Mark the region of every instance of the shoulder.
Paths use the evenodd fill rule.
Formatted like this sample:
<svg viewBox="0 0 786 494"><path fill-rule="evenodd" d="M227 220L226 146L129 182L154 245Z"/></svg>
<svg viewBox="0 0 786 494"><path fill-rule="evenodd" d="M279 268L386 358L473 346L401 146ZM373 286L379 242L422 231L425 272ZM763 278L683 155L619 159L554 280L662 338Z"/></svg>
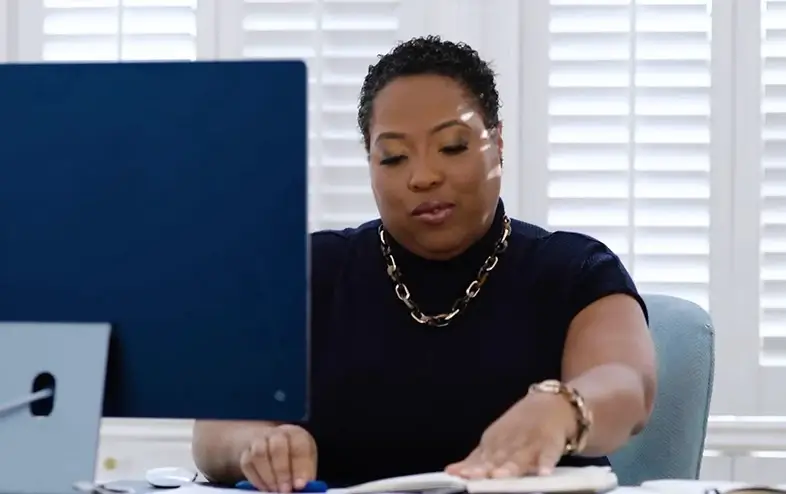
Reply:
<svg viewBox="0 0 786 494"><path fill-rule="evenodd" d="M619 259L604 243L593 237L585 234L569 231L550 231L539 226L518 220L511 219L511 239L516 242L527 255L537 259L541 265L556 265L573 268L580 267L597 255L608 255L619 261Z"/></svg>
<svg viewBox="0 0 786 494"><path fill-rule="evenodd" d="M374 248L380 220L376 219L352 228L320 230L310 234L310 252L312 280L324 279L328 278L332 279L337 276L348 260L365 253Z"/></svg>
<svg viewBox="0 0 786 494"><path fill-rule="evenodd" d="M570 231L549 231L541 227L512 219L512 240L518 239L527 265L532 267L538 275L539 280L543 285L553 287L552 293L558 293L564 306L569 307L569 312L574 315L593 302L608 295L619 294L627 294L638 301L646 317L647 313L646 306L630 274L616 253L601 241L589 235Z"/></svg>
<svg viewBox="0 0 786 494"><path fill-rule="evenodd" d="M329 257L327 258L345 256L348 252L354 249L366 247L377 238L379 225L382 223L378 219L361 224L356 227L341 229L332 229L320 230L310 233L311 250L312 256Z"/></svg>

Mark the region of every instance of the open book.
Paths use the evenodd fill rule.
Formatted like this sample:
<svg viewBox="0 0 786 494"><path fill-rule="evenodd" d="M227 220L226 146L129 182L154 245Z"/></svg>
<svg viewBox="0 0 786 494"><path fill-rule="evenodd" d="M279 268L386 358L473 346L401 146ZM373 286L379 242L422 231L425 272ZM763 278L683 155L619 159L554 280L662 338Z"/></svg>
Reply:
<svg viewBox="0 0 786 494"><path fill-rule="evenodd" d="M471 494L542 493L602 493L616 488L618 484L617 477L609 467L593 467L557 467L550 476L529 476L516 478L469 480L453 476L443 472L413 475L392 478L369 482L345 489L341 489L342 494L372 494L422 492L444 494L453 494L463 492Z"/></svg>

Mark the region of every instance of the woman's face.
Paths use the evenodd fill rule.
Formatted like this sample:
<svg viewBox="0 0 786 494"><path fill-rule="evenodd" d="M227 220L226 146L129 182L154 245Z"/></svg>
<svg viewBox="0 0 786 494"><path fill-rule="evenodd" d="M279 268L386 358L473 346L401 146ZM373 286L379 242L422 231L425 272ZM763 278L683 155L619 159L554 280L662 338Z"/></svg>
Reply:
<svg viewBox="0 0 786 494"><path fill-rule="evenodd" d="M369 131L371 179L376 202L385 227L400 243L413 252L426 258L445 259L461 253L487 231L492 220L499 196L501 180L501 128L486 129L479 109L474 100L460 84L448 77L434 75L403 76L386 85L375 98Z"/></svg>

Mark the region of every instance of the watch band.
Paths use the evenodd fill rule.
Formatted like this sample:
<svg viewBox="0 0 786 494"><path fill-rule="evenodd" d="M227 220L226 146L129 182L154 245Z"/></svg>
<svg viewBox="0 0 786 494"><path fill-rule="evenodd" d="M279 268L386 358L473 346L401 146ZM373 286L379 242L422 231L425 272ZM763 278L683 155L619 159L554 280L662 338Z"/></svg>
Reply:
<svg viewBox="0 0 786 494"><path fill-rule="evenodd" d="M574 388L566 385L560 381L556 380L546 380L529 386L530 392L539 392L559 395L565 398L573 408L575 412L577 424L577 430L575 435L567 440L564 452L566 455L579 453L585 448L590 428L592 424L592 415L583 398Z"/></svg>

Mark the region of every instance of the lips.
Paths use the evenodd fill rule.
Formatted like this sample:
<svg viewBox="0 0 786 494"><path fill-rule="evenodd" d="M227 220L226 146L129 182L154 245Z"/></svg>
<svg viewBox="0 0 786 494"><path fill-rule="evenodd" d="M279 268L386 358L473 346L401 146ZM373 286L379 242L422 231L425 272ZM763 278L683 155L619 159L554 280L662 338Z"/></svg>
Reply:
<svg viewBox="0 0 786 494"><path fill-rule="evenodd" d="M442 210L448 209L453 207L452 203L441 201L429 201L419 204L412 212L412 216L417 216L425 214L431 214L436 213Z"/></svg>
<svg viewBox="0 0 786 494"><path fill-rule="evenodd" d="M454 209L455 205L451 203L442 201L428 201L420 204L411 213L414 217L428 224L435 225L441 224L449 218Z"/></svg>

